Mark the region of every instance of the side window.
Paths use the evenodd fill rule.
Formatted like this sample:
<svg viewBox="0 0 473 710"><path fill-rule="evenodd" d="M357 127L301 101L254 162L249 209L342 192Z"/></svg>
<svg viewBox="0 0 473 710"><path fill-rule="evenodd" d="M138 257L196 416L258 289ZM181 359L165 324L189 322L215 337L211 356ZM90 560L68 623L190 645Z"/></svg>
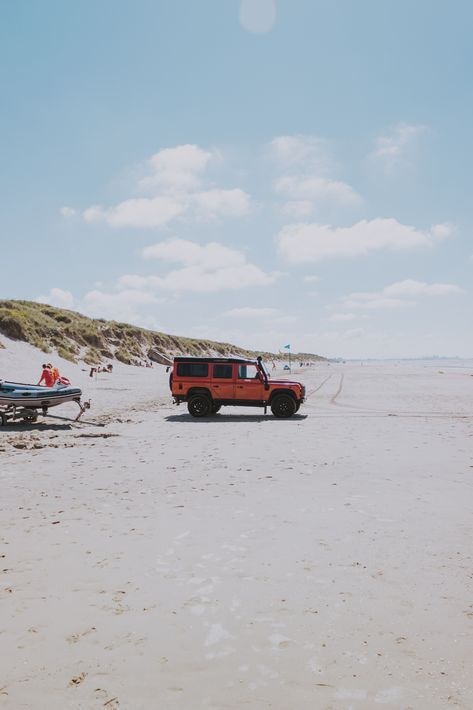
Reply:
<svg viewBox="0 0 473 710"><path fill-rule="evenodd" d="M184 377L208 377L208 363L187 363L183 362L177 364L177 376Z"/></svg>
<svg viewBox="0 0 473 710"><path fill-rule="evenodd" d="M222 364L215 364L213 367L213 377L223 379L232 379L232 365Z"/></svg>
<svg viewBox="0 0 473 710"><path fill-rule="evenodd" d="M239 365L238 372L238 379L258 379L258 371L256 365L249 365Z"/></svg>

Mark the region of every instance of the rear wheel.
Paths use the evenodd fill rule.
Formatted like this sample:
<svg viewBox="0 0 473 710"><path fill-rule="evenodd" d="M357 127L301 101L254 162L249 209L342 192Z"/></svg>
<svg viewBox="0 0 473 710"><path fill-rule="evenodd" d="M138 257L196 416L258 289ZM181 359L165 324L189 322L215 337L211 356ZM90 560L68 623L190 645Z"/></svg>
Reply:
<svg viewBox="0 0 473 710"><path fill-rule="evenodd" d="M290 417L295 413L296 409L296 403L294 399L289 395L282 394L274 397L271 403L271 410L274 416L278 418L286 418Z"/></svg>
<svg viewBox="0 0 473 710"><path fill-rule="evenodd" d="M212 403L210 399L206 395L200 394L196 394L189 399L188 404L188 410L190 414L194 417L204 417L209 415L212 411Z"/></svg>

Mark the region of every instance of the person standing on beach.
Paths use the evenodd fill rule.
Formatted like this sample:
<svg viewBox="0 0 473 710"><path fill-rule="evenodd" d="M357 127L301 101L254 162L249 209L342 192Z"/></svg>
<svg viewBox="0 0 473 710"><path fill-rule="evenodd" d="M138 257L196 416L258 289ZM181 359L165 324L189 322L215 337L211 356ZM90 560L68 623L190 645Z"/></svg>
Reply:
<svg viewBox="0 0 473 710"><path fill-rule="evenodd" d="M44 386L49 387L53 387L54 383L54 377L51 368L47 364L43 364L42 367L43 369L41 377L37 385L42 385L44 381Z"/></svg>

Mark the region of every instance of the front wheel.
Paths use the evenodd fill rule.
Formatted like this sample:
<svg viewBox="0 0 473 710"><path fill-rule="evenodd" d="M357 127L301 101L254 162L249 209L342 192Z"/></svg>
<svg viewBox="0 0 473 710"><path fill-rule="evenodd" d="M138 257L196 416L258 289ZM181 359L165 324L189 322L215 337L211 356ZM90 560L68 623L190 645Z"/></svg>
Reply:
<svg viewBox="0 0 473 710"><path fill-rule="evenodd" d="M290 395L286 395L282 394L274 397L271 403L271 410L274 416L278 418L286 418L291 417L295 413L296 409L296 403L294 399Z"/></svg>
<svg viewBox="0 0 473 710"><path fill-rule="evenodd" d="M212 402L208 397L204 395L196 394L189 399L188 404L188 411L191 416L196 417L204 417L208 416L211 412L212 408Z"/></svg>

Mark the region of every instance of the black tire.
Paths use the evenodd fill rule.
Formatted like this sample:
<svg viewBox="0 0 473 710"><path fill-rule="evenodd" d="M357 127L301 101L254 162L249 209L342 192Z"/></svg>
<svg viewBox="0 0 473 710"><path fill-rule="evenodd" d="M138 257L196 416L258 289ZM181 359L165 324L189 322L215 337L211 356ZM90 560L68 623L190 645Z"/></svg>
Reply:
<svg viewBox="0 0 473 710"><path fill-rule="evenodd" d="M212 404L211 413L214 414L218 413L221 408L222 405L216 404Z"/></svg>
<svg viewBox="0 0 473 710"><path fill-rule="evenodd" d="M296 402L292 396L284 394L274 396L271 402L271 410L274 416L278 418L286 418L290 417L295 413L296 409Z"/></svg>
<svg viewBox="0 0 473 710"><path fill-rule="evenodd" d="M297 413L299 411L301 404L300 402L296 402L296 407L295 412Z"/></svg>
<svg viewBox="0 0 473 710"><path fill-rule="evenodd" d="M194 417L205 417L210 415L212 411L212 403L208 396L201 394L196 394L191 397L188 402L188 412Z"/></svg>
<svg viewBox="0 0 473 710"><path fill-rule="evenodd" d="M23 421L26 423L33 423L37 422L38 418L38 415L36 414L28 414L23 417Z"/></svg>

